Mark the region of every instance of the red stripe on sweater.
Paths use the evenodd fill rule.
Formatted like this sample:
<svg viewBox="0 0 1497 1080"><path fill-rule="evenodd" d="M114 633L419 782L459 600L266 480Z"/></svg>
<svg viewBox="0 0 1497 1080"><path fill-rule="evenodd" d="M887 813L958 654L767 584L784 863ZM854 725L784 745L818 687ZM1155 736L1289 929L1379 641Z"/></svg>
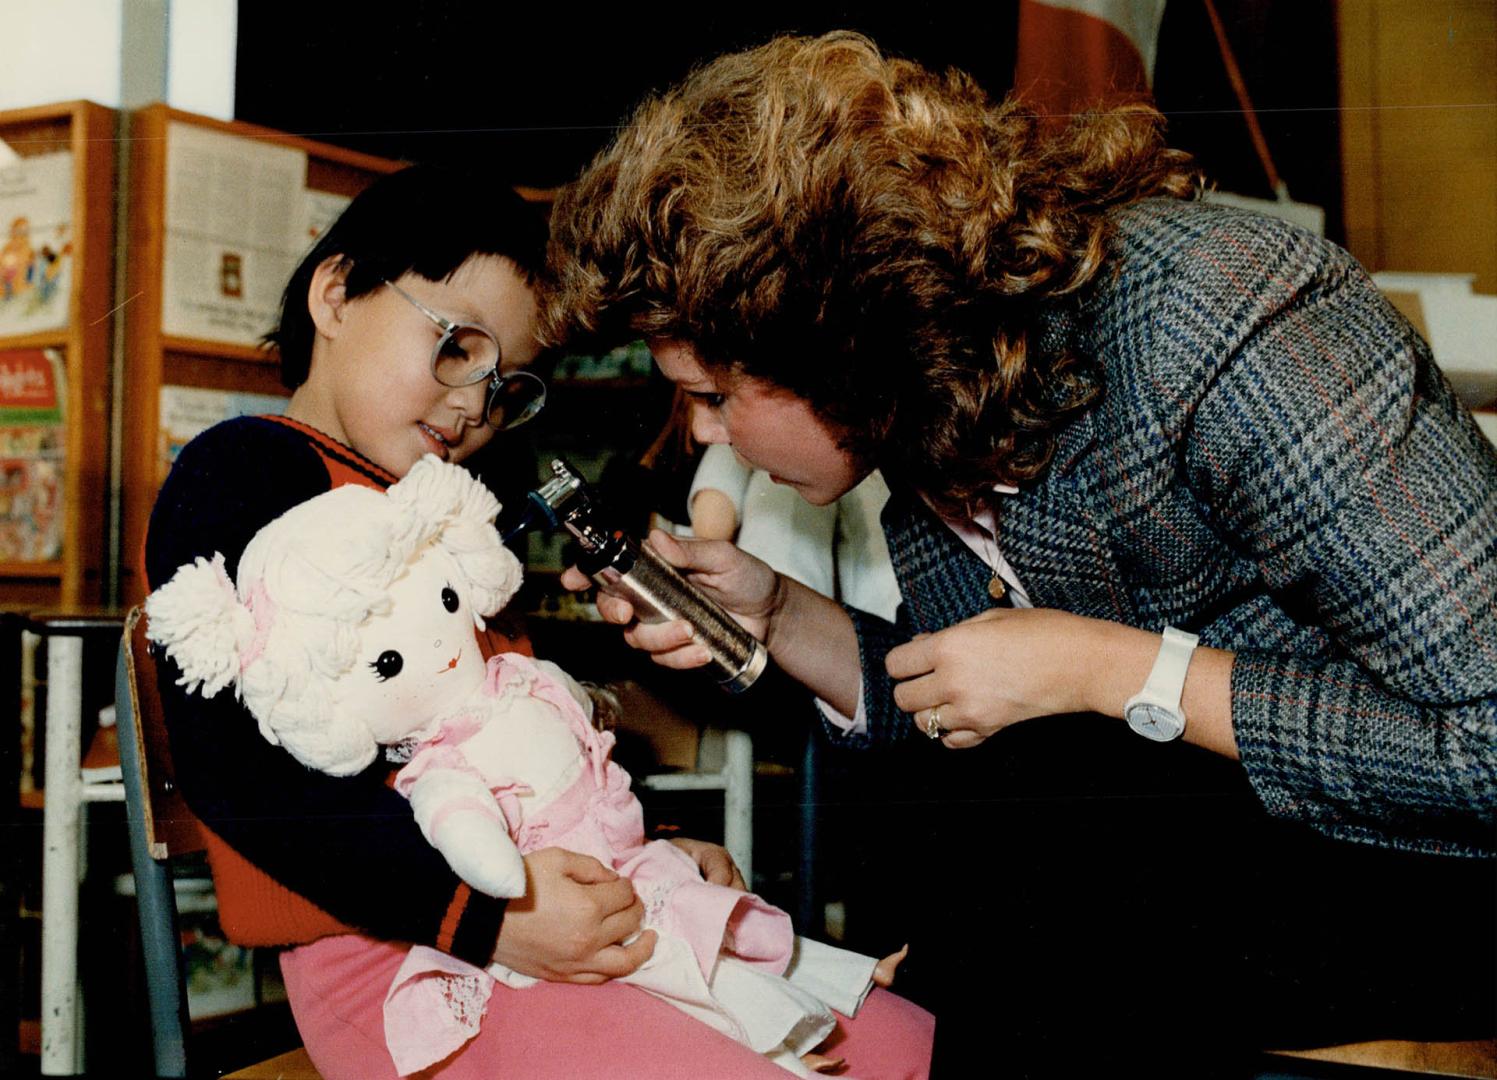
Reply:
<svg viewBox="0 0 1497 1080"><path fill-rule="evenodd" d="M435 947L442 952L451 953L455 936L470 897L470 888L464 883L460 883L446 912L436 939Z"/></svg>

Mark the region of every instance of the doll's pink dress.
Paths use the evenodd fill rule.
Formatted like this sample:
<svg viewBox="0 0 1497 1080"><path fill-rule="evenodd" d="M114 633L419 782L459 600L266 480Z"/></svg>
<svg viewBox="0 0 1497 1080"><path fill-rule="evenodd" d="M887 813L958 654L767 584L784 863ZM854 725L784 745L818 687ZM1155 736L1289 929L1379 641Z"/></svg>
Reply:
<svg viewBox="0 0 1497 1080"><path fill-rule="evenodd" d="M754 895L705 882L694 860L671 843L645 840L641 805L630 791L628 774L609 758L615 736L595 729L571 692L541 664L515 653L489 659L480 702L441 721L435 734L418 745L395 783L404 794L428 768L454 768L475 772L493 792L522 854L552 846L592 856L630 879L646 910L644 925L660 935L652 958L625 981L659 996L711 1026L800 1073L798 1056L814 1048L836 1027L832 1009L854 1016L871 986L873 959L795 937L788 915ZM520 988L536 981L496 964L482 970L423 945L412 948L392 983L384 1007L387 1044L402 1076L445 1058L477 1033L495 979ZM474 739L487 723L506 723L507 710L526 697L552 705L575 739L582 762L575 778L527 819L520 800L532 790L497 758L494 739Z"/></svg>

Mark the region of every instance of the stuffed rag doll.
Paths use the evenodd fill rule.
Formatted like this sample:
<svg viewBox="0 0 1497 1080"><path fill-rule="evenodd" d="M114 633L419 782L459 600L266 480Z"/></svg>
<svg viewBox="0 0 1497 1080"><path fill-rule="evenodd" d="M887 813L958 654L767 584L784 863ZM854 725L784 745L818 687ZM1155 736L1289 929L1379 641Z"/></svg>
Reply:
<svg viewBox="0 0 1497 1080"><path fill-rule="evenodd" d="M499 898L525 894L524 853L552 845L591 855L630 878L659 939L652 958L628 979L799 1074L836 1023L830 1008L854 1016L872 983L875 960L795 937L787 915L753 895L707 883L690 857L671 843L644 840L641 809L624 771L609 759L614 736L594 729L587 693L555 665L511 653L483 660L474 634L516 592L522 569L492 528L500 505L467 471L429 456L385 492L344 485L298 505L262 529L247 546L231 583L222 556L185 565L147 600L148 635L177 662L187 689L210 697L232 686L265 735L307 766L340 777L368 768L380 750L402 766L395 779L423 833L469 886ZM518 988L535 981L496 964L485 971L417 945L398 972L385 1001L386 1041L402 1076L440 1061L476 1033L496 979Z"/></svg>

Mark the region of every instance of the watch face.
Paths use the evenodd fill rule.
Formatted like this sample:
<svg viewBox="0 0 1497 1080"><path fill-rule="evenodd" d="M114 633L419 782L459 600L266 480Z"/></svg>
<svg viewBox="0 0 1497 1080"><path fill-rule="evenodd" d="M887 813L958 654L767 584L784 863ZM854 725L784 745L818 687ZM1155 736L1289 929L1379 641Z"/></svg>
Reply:
<svg viewBox="0 0 1497 1080"><path fill-rule="evenodd" d="M1174 740L1182 734L1184 729L1184 718L1177 712L1162 706L1145 703L1136 703L1128 707L1126 717L1128 723L1133 730L1147 738L1161 742Z"/></svg>

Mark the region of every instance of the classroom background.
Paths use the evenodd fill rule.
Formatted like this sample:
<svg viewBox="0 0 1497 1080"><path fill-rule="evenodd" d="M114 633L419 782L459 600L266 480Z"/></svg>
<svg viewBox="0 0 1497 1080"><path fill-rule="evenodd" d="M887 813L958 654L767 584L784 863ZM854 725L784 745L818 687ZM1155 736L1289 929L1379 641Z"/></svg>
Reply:
<svg viewBox="0 0 1497 1080"><path fill-rule="evenodd" d="M643 94L669 86L704 59L784 33L858 29L890 53L969 72L995 97L1016 90L1058 116L1123 93L1149 93L1168 119L1171 143L1196 155L1220 199L1291 219L1351 250L1421 333L1490 438L1497 440L1497 10L1492 0L997 0L984 6L787 4L701 6L673 1L590 10L446 0L391 7L333 0L3 0L0 24L0 1075L147 1075L160 1060L126 828L115 676L123 619L144 594L138 564L148 509L177 449L215 421L284 407L274 356L260 345L296 259L359 189L405 162L445 162L486 170L545 215L553 195L592 158ZM875 885L850 836L858 783L809 726L766 723L806 704L774 677L743 699L729 699L704 681L657 672L556 581L567 557L559 538L536 532L522 542L528 581L514 608L540 653L617 690L625 707L619 756L640 781L653 827L726 842L757 889L817 936L855 939ZM638 343L601 355L557 355L543 361L552 396L540 421L499 439L475 467L506 504L523 497L561 456L608 490L627 529L684 520L695 457L669 438L673 394ZM306 1075L271 957L224 942L201 864L184 859L174 887L190 1019L185 1035L192 1075ZM1497 1047L1385 1043L1273 1059L1260 1075L1374 1075L1373 1066L1497 1076ZM433 228L454 228L433 205Z"/></svg>

